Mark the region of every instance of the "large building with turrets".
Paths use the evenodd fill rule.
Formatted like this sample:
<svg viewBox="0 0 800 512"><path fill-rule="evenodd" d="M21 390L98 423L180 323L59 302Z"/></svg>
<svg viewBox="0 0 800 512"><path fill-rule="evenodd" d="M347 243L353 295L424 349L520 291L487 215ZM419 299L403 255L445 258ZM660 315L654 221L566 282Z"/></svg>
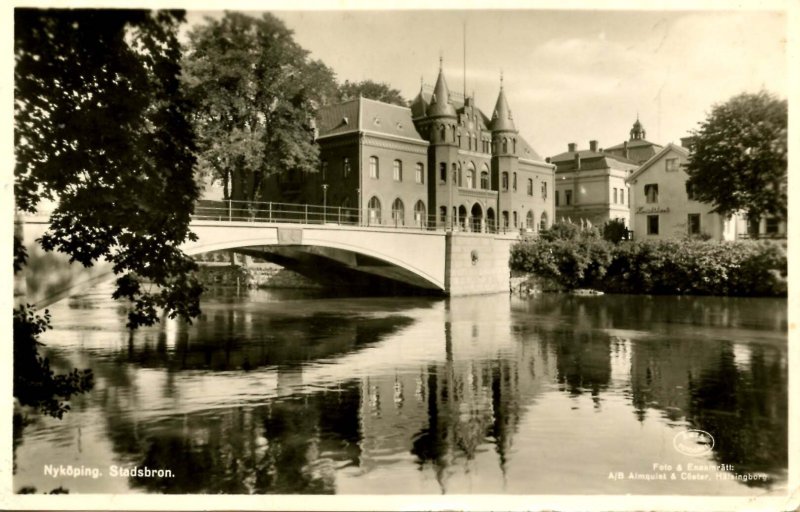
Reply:
<svg viewBox="0 0 800 512"><path fill-rule="evenodd" d="M497 231L515 231L535 232L550 226L554 219L554 165L545 162L519 133L502 84L490 118L476 106L474 95L466 98L450 92L441 65L434 88L423 86L409 108L361 98L322 108L316 119L321 166L317 173L287 175L266 183L262 194L263 200L326 205L328 213L351 223L436 229L442 228L474 232Z"/></svg>

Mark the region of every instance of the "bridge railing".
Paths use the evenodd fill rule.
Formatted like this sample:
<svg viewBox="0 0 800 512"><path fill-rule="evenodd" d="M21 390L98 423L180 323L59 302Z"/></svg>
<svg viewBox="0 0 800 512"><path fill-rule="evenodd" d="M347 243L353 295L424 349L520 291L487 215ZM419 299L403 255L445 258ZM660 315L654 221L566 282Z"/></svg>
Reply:
<svg viewBox="0 0 800 512"><path fill-rule="evenodd" d="M193 218L197 220L311 224L372 227L412 230L434 231L439 230L484 233L503 233L517 231L506 226L498 226L495 220L468 216L445 216L429 215L416 211L372 209L368 208L362 211L357 208L303 204L271 202L258 202L227 200L199 200L195 207Z"/></svg>

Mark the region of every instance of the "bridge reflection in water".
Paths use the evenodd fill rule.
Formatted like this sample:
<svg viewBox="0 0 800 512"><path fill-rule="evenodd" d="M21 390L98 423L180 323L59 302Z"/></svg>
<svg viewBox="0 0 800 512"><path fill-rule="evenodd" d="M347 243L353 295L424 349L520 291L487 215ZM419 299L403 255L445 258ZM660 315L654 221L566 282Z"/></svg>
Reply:
<svg viewBox="0 0 800 512"><path fill-rule="evenodd" d="M29 485L45 491L61 482L42 477L42 462L55 459L103 466L114 463L174 469L175 479L67 479L62 484L72 492L265 493L574 493L756 494L785 486L787 459L787 365L785 300L757 299L544 296L522 302L506 295L449 299L300 299L277 301L266 292L254 292L246 299L224 296L208 297L203 317L192 326L171 322L127 336L122 312L100 292L59 305L57 329L48 336L48 354L58 367L92 367L98 379L95 391L77 400L62 422L43 417L17 434L15 490ZM734 464L737 472L764 472L770 479L746 484L725 479L700 482L608 481L609 471L647 471L652 462ZM688 459L670 448L673 435L688 427L713 432L717 446L708 458Z"/></svg>

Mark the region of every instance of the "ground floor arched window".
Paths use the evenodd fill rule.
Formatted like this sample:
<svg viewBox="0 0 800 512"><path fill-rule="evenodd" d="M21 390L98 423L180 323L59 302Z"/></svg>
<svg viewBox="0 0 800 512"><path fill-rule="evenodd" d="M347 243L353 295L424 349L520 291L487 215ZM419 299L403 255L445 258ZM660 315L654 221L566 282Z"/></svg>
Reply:
<svg viewBox="0 0 800 512"><path fill-rule="evenodd" d="M377 197L373 196L368 203L368 220L369 224L381 224L381 205L380 201Z"/></svg>
<svg viewBox="0 0 800 512"><path fill-rule="evenodd" d="M527 211L526 220L526 228L533 230L535 226L534 214L532 210Z"/></svg>
<svg viewBox="0 0 800 512"><path fill-rule="evenodd" d="M542 214L540 218L540 224L539 228L541 232L541 230L546 230L548 226L547 223L548 223L548 219L547 212L542 212Z"/></svg>
<svg viewBox="0 0 800 512"><path fill-rule="evenodd" d="M414 222L417 227L426 227L426 208L424 203L420 200L415 203L414 209Z"/></svg>
<svg viewBox="0 0 800 512"><path fill-rule="evenodd" d="M401 199L397 197L392 205L392 223L396 226L404 226L404 205Z"/></svg>

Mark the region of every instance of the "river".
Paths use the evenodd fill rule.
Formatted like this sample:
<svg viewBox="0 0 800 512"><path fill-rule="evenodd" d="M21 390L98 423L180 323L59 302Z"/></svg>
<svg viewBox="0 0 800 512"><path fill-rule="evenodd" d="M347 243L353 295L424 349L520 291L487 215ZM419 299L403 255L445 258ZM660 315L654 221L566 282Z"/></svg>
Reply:
<svg viewBox="0 0 800 512"><path fill-rule="evenodd" d="M96 380L93 391L75 398L63 420L31 414L28 425L14 430L15 492L126 493L243 493L440 494L444 493L757 495L785 491L788 453L787 301L778 299L624 296L581 297L553 294L523 299L504 295L458 298L333 298L300 291L213 291L203 298L203 315L190 325L172 319L129 335L125 328L125 308L111 299L108 287L51 306L54 328L43 337L46 353L55 369L92 368ZM157 472L148 476L119 476L133 467ZM86 473L79 477L57 474L57 465Z"/></svg>

